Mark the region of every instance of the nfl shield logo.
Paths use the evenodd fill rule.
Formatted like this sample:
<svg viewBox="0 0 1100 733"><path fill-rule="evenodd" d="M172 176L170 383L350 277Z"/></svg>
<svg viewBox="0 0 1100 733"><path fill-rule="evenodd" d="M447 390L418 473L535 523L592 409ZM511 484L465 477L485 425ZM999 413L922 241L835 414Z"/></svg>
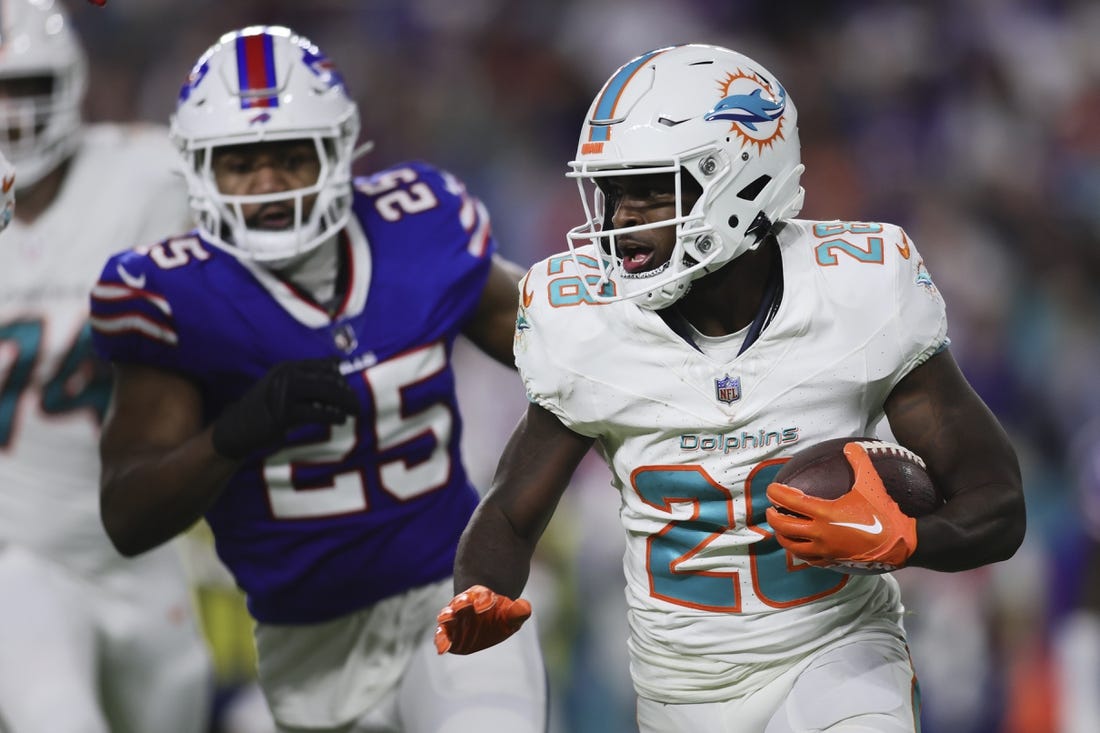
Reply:
<svg viewBox="0 0 1100 733"><path fill-rule="evenodd" d="M334 345L344 353L349 354L353 352L358 346L357 338L353 327L349 324L343 323L333 329L332 334Z"/></svg>
<svg viewBox="0 0 1100 733"><path fill-rule="evenodd" d="M731 404L739 400L742 396L740 381L740 377L731 379L727 373L723 378L715 380L715 387L716 397L719 401L727 404Z"/></svg>

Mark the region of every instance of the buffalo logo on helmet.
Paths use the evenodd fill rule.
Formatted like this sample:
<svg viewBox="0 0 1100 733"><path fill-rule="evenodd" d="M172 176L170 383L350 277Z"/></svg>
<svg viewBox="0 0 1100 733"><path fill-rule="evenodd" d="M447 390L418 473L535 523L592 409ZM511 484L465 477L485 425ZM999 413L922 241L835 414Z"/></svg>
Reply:
<svg viewBox="0 0 1100 733"><path fill-rule="evenodd" d="M730 131L735 133L745 142L756 146L759 153L772 145L775 140L784 139L783 131L784 123L783 116L787 107L787 96L783 87L766 79L757 73L746 73L738 68L737 73L728 73L725 79L719 82L720 101L703 117L707 121L723 120L731 122Z"/></svg>
<svg viewBox="0 0 1100 733"><path fill-rule="evenodd" d="M302 60L308 69L329 87L340 87L346 89L345 81L333 62L316 47L303 47Z"/></svg>
<svg viewBox="0 0 1100 733"><path fill-rule="evenodd" d="M209 72L209 63L204 60L199 63L189 72L188 76L180 90L178 101L182 103L188 100L191 94L199 85Z"/></svg>

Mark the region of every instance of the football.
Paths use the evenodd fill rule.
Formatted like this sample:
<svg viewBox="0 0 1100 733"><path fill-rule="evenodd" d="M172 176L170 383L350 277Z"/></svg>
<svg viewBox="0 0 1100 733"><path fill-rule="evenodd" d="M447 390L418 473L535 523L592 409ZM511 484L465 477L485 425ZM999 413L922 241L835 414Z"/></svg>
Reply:
<svg viewBox="0 0 1100 733"><path fill-rule="evenodd" d="M854 473L843 451L844 444L854 441L861 442L866 449L890 496L896 501L903 512L912 517L919 517L932 512L943 503L928 474L923 460L913 452L899 445L870 437L846 437L823 441L809 446L795 453L776 475L774 481L796 487L808 495L826 499L835 499L849 491L854 481Z"/></svg>

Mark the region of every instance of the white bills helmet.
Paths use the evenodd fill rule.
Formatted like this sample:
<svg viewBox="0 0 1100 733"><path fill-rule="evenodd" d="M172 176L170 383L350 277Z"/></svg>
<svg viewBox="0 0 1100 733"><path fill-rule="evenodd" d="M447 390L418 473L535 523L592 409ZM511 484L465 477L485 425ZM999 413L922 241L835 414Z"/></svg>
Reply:
<svg viewBox="0 0 1100 733"><path fill-rule="evenodd" d="M255 26L227 33L200 57L182 88L170 128L171 137L183 155L191 204L200 232L212 242L244 258L268 262L288 259L312 249L347 225L352 200L351 169L359 127L358 107L348 94L341 76L325 55L307 39L282 26ZM312 141L321 165L319 176L314 184L287 192L251 195L226 195L218 190L210 164L215 147L291 140ZM294 226L280 232L247 228L241 208L246 205L290 200L294 202ZM317 196L311 211L306 212L306 199Z"/></svg>
<svg viewBox="0 0 1100 733"><path fill-rule="evenodd" d="M77 148L82 121L80 110L87 84L87 60L62 3L56 0L6 0L0 8L0 82L8 86L9 94L0 101L0 147L19 171L19 186L25 188L39 181ZM41 79L27 94L20 94L17 83Z"/></svg>
<svg viewBox="0 0 1100 733"><path fill-rule="evenodd" d="M775 76L747 56L719 47L693 44L658 49L635 58L617 70L598 93L584 121L576 156L566 176L577 178L587 221L568 232L569 249L595 243L601 275L588 281L589 295L599 303L633 298L642 307L661 310L685 295L693 281L759 245L775 222L796 215L802 206L800 147L795 106ZM609 176L664 174L675 176L676 214L674 219L617 229L611 224L613 202L606 202L598 184ZM616 249L616 237L629 232L675 225L677 238L670 262L652 271L628 274ZM702 191L692 209L685 210L681 194L685 189L683 176L690 176Z"/></svg>

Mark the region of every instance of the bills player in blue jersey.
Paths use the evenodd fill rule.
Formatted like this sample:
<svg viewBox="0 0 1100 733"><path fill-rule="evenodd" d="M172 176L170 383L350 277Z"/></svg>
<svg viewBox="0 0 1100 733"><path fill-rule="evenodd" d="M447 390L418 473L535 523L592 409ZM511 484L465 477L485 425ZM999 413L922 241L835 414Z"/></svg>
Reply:
<svg viewBox="0 0 1100 733"><path fill-rule="evenodd" d="M454 176L424 163L406 163L358 180L350 175L360 118L337 69L309 40L281 27L252 27L226 34L199 59L181 92L171 131L184 157L197 230L112 257L91 294L95 345L114 365L118 384L103 432L102 519L112 539L124 554L139 554L168 540L205 515L219 554L243 590L255 620L260 684L281 731L544 731L547 690L536 636L529 632L491 658L441 666L432 646L435 608L449 597L456 543L478 500L459 459L460 419L451 364L452 346L461 333L498 361L511 365L519 273L496 255L487 210Z"/></svg>
<svg viewBox="0 0 1100 733"><path fill-rule="evenodd" d="M640 729L647 733L693 732L917 731L920 696L905 641L899 586L885 570L910 565L954 572L1012 556L1024 534L1023 496L1015 454L1002 428L964 379L950 354L944 303L912 241L899 226L884 223L798 220L803 193L795 106L773 74L742 54L713 46L687 45L654 50L627 63L611 76L590 107L570 175L578 179L588 220L569 234L570 251L535 264L525 277L515 345L516 359L531 405L504 450L492 487L463 535L456 562L455 597L439 614L439 653L478 654L520 629L531 606L521 598L533 550L580 460L595 443L612 470L625 534L629 645ZM919 521L903 514L885 491L862 442L850 441L843 450L856 475L850 491L830 502L774 482L779 467L799 448L830 438L868 435L885 415L897 441L922 457L947 503Z"/></svg>

